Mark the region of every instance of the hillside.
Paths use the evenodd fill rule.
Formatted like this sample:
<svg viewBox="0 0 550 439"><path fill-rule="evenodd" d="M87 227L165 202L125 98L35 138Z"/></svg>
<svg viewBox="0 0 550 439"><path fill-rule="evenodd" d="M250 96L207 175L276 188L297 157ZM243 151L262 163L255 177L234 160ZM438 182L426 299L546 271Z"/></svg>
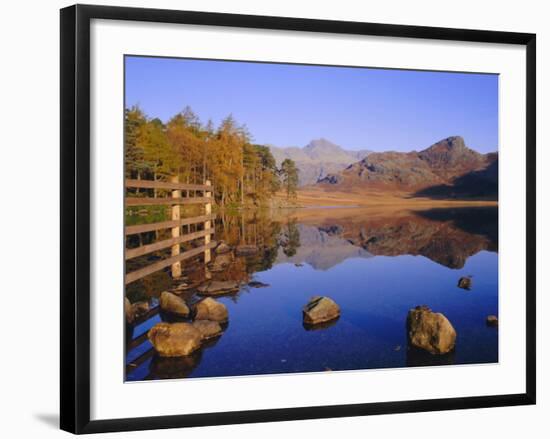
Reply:
<svg viewBox="0 0 550 439"><path fill-rule="evenodd" d="M295 162L300 172L299 177L299 185L302 186L315 183L329 174L336 173L344 169L351 164L363 159L371 152L367 150L349 151L325 139L320 139L312 140L309 144L302 148L296 147L291 147L285 148L270 146L270 149L279 167L283 160L290 159Z"/></svg>
<svg viewBox="0 0 550 439"><path fill-rule="evenodd" d="M462 137L454 136L442 140L419 152L414 151L406 153L396 152L373 153L339 172L330 174L319 180L317 185L327 190L347 191L352 190L374 189L385 191L404 191L415 195L442 198L477 197L496 198L498 189L498 153L481 154L467 147Z"/></svg>

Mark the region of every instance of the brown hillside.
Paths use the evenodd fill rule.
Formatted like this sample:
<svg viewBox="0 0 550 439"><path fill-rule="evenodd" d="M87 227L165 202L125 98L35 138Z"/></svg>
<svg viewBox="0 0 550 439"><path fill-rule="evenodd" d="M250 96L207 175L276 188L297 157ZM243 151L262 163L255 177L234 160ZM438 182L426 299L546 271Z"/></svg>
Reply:
<svg viewBox="0 0 550 439"><path fill-rule="evenodd" d="M318 186L328 190L339 190L374 189L396 191L418 192L425 196L438 196L475 195L493 196L497 193L498 153L481 154L467 147L462 137L454 136L440 141L420 152L415 151L407 153L394 152L372 153L362 160L351 165L337 174L330 174L318 182ZM435 193L429 193L433 189Z"/></svg>

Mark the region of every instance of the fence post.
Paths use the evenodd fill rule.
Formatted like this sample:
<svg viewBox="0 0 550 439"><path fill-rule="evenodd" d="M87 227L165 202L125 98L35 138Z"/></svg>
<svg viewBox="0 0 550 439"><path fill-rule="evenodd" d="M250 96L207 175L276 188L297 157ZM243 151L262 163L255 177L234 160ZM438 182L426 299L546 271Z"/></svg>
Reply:
<svg viewBox="0 0 550 439"><path fill-rule="evenodd" d="M171 265L172 278L177 278L181 277L181 262L177 262ZM179 221L180 219L180 204L173 204L171 207L171 219ZM171 255L175 256L180 254L180 243L171 246ZM179 224L171 229L171 236L175 238L180 236L180 228ZM181 190L172 190L171 194L172 198L181 198ZM179 183L179 176L172 176L169 180L174 183Z"/></svg>
<svg viewBox="0 0 550 439"><path fill-rule="evenodd" d="M209 244L211 239L211 235L209 232L211 228L211 221L207 220L204 224L204 229L206 233L204 240L205 246ZM211 251L208 247L205 251L204 260L205 265L211 261ZM205 215L211 215L212 209L212 205L210 199L205 205ZM210 191L204 191L204 198L212 198L212 192ZM207 180L205 183L206 186L211 186L211 181Z"/></svg>

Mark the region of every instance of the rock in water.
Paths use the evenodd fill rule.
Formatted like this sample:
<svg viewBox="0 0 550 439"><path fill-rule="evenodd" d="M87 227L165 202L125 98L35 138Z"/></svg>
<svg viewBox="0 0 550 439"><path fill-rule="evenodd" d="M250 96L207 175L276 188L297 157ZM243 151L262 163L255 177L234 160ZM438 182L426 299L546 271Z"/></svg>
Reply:
<svg viewBox="0 0 550 439"><path fill-rule="evenodd" d="M258 251L257 247L253 245L239 245L241 246L237 246L235 252L236 256L251 256L255 255Z"/></svg>
<svg viewBox="0 0 550 439"><path fill-rule="evenodd" d="M180 292L185 291L191 288L191 286L186 282L182 282L173 289L173 291Z"/></svg>
<svg viewBox="0 0 550 439"><path fill-rule="evenodd" d="M226 306L212 298L209 297L195 304L195 320L209 320L219 322L226 322L228 319L228 312Z"/></svg>
<svg viewBox="0 0 550 439"><path fill-rule="evenodd" d="M268 287L271 285L258 281L252 281L248 283L248 286L254 288L263 288Z"/></svg>
<svg viewBox="0 0 550 439"><path fill-rule="evenodd" d="M449 320L442 313L434 313L428 306L422 305L410 310L408 314L407 321L408 338L411 344L417 347L437 355L446 354L454 349L456 338L456 332Z"/></svg>
<svg viewBox="0 0 550 439"><path fill-rule="evenodd" d="M239 290L239 286L238 282L232 281L212 281L198 287L197 290L200 294L205 295L218 295L225 294Z"/></svg>
<svg viewBox="0 0 550 439"><path fill-rule="evenodd" d="M489 326L493 326L494 327L498 326L498 320L497 316L493 315L489 315L486 320L486 324Z"/></svg>
<svg viewBox="0 0 550 439"><path fill-rule="evenodd" d="M126 320L128 324L132 324L137 318L142 316L149 311L149 303L144 301L137 302L132 304L126 296L125 298L124 306L125 312Z"/></svg>
<svg viewBox="0 0 550 439"><path fill-rule="evenodd" d="M149 312L150 308L148 302L144 301L139 301L141 302L137 302L132 305L135 317L140 317L144 315Z"/></svg>
<svg viewBox="0 0 550 439"><path fill-rule="evenodd" d="M155 355L150 363L149 370L155 377L163 379L174 379L187 377L197 366L200 362L202 355L201 350L197 350L190 355L177 357L164 357Z"/></svg>
<svg viewBox="0 0 550 439"><path fill-rule="evenodd" d="M220 242L216 248L215 249L215 253L218 254L222 254L227 253L231 251L231 247L228 246L225 242L221 241Z"/></svg>
<svg viewBox="0 0 550 439"><path fill-rule="evenodd" d="M169 292L165 291L161 293L159 301L160 307L163 311L174 314L179 316L186 317L189 315L190 311L187 305L183 299L176 295Z"/></svg>
<svg viewBox="0 0 550 439"><path fill-rule="evenodd" d="M307 305L303 309L303 319L305 324L313 325L334 320L340 316L340 308L333 300L327 297L316 296L311 298Z"/></svg>
<svg viewBox="0 0 550 439"><path fill-rule="evenodd" d="M219 323L215 321L207 320L195 320L192 324L201 334L203 340L213 338L218 336L222 333L222 329Z"/></svg>
<svg viewBox="0 0 550 439"><path fill-rule="evenodd" d="M125 297L124 304L124 309L125 313L126 321L129 324L133 323L134 319L134 311L132 305L130 301L127 297Z"/></svg>
<svg viewBox="0 0 550 439"><path fill-rule="evenodd" d="M458 287L466 290L470 290L472 286L472 281L471 277L467 276L469 277L461 277L458 282Z"/></svg>
<svg viewBox="0 0 550 439"><path fill-rule="evenodd" d="M233 260L233 255L230 253L225 253L223 254L217 255L215 259L209 266L210 271L213 272L220 272L224 270L231 265L231 264Z"/></svg>
<svg viewBox="0 0 550 439"><path fill-rule="evenodd" d="M189 323L169 323L163 322L155 325L148 333L148 338L159 355L165 357L174 357L185 356L200 348L202 337L201 332Z"/></svg>

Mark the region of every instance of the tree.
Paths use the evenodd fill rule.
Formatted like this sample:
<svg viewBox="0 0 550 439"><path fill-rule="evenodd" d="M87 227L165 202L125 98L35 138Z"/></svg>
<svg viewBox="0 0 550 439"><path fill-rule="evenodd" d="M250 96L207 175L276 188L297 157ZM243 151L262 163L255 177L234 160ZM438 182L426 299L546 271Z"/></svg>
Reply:
<svg viewBox="0 0 550 439"><path fill-rule="evenodd" d="M140 133L142 126L147 122L144 114L136 105L125 111L124 140L125 168L125 174L126 178L133 178L137 177L139 179L146 166L143 155L144 155L143 147L139 142Z"/></svg>
<svg viewBox="0 0 550 439"><path fill-rule="evenodd" d="M296 191L298 184L298 170L294 161L287 158L282 162L280 171L281 177L282 175L283 186L287 194L287 198L296 197Z"/></svg>
<svg viewBox="0 0 550 439"><path fill-rule="evenodd" d="M175 116L168 122L166 130L167 137L172 156L168 167L172 175L178 175L182 181L190 182L192 179L195 183L199 180L197 174L202 167L203 151L200 135L201 133L198 118L188 106L184 110Z"/></svg>
<svg viewBox="0 0 550 439"><path fill-rule="evenodd" d="M215 201L225 207L229 203L237 203L244 205L251 201L256 205L260 205L271 198L280 187L279 175L274 158L267 146L251 144L251 136L246 127L238 123L232 115L225 118L216 128L210 120L204 127L195 113L188 107L173 117L165 124L159 118L149 119L137 106L125 110L125 154L127 178L144 178L156 180L163 180L170 176L178 176L182 182L202 184L208 179L213 183ZM288 194L292 193L292 183L295 179L291 170L288 179L290 186Z"/></svg>
<svg viewBox="0 0 550 439"><path fill-rule="evenodd" d="M249 141L249 134L244 126L239 126L233 116L229 115L221 123L217 131L216 140L216 147L213 159L214 165L209 169L212 172L214 184L220 192L220 201L223 206L229 201L237 201L236 196L240 196L241 203L244 198L244 186L243 182L244 174L244 158L243 153L244 147Z"/></svg>
<svg viewBox="0 0 550 439"><path fill-rule="evenodd" d="M170 175L171 170L171 164L174 160L174 156L169 144L164 125L159 119L154 119L142 125L138 137L138 142L143 151L143 157L144 163L147 169L153 175L153 180Z"/></svg>

